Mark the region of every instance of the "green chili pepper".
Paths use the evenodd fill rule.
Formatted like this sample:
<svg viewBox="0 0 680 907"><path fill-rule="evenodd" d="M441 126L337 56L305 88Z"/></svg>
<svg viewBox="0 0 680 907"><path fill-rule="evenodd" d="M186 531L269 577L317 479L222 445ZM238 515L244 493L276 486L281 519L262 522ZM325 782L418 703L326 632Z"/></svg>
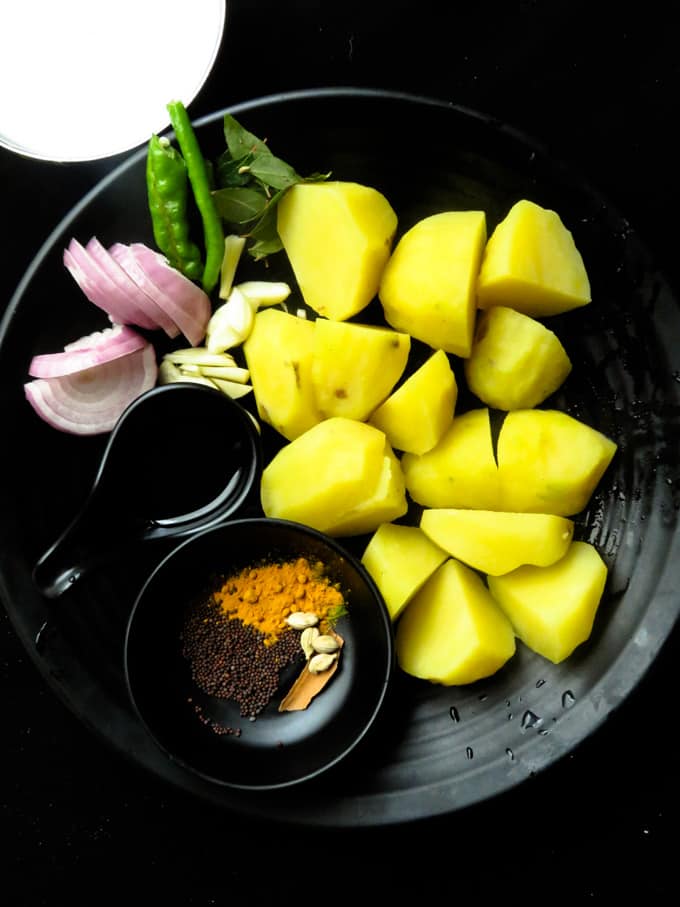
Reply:
<svg viewBox="0 0 680 907"><path fill-rule="evenodd" d="M171 265L193 280L201 279L204 268L199 248L189 239L189 225L187 213L188 181L186 165L180 153L170 145L167 139L161 139L156 135L152 135L148 146L146 170L148 201L155 241L159 249L167 258Z"/></svg>
<svg viewBox="0 0 680 907"><path fill-rule="evenodd" d="M224 250L224 232L221 218L217 210L212 194L208 167L202 154L188 114L182 102L176 100L169 103L167 107L173 129L183 157L194 196L203 224L206 261L202 277L203 288L208 294L212 291L219 279Z"/></svg>

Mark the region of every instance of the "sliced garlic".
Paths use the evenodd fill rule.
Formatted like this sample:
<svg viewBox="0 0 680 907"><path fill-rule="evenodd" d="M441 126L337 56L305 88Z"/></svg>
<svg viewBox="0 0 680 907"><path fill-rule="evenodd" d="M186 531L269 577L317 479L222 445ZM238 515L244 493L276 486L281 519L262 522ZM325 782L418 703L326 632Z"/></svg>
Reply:
<svg viewBox="0 0 680 907"><path fill-rule="evenodd" d="M244 342L250 334L254 320L254 311L248 300L237 287L233 287L226 302L217 308L208 323L206 331L206 346L209 352L220 353Z"/></svg>
<svg viewBox="0 0 680 907"><path fill-rule="evenodd" d="M248 383L250 377L250 373L248 369L236 366L199 366L200 373L206 377L217 378L242 384Z"/></svg>
<svg viewBox="0 0 680 907"><path fill-rule="evenodd" d="M269 306L281 303L291 294L291 288L287 283L278 281L246 281L238 284L237 288L248 300L254 308L256 310L261 307Z"/></svg>
<svg viewBox="0 0 680 907"><path fill-rule="evenodd" d="M193 347L176 350L165 354L164 360L169 361L176 365L184 365L188 364L202 366L236 366L236 360L229 353L216 353L208 351L206 347Z"/></svg>
<svg viewBox="0 0 680 907"><path fill-rule="evenodd" d="M232 234L225 236L224 243L224 254L221 267L220 278L220 286L218 295L222 299L228 299L231 292L236 271L242 252L246 242L245 237Z"/></svg>
<svg viewBox="0 0 680 907"><path fill-rule="evenodd" d="M233 399L237 399L253 391L252 385L228 381L218 378L213 378L211 379L205 379L213 382L213 383L220 391Z"/></svg>

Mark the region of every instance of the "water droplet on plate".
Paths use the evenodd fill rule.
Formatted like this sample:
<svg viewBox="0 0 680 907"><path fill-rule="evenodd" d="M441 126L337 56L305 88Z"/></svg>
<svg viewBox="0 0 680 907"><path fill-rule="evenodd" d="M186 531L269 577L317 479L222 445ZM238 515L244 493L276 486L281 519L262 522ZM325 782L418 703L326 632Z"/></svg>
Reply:
<svg viewBox="0 0 680 907"><path fill-rule="evenodd" d="M466 751L466 757L469 761L473 758L474 754L472 747L467 746Z"/></svg>
<svg viewBox="0 0 680 907"><path fill-rule="evenodd" d="M454 706L450 706L449 712L451 719L457 724L460 720L460 715L458 709Z"/></svg>
<svg viewBox="0 0 680 907"><path fill-rule="evenodd" d="M514 761L514 753L512 749L508 747L505 751L510 761Z"/></svg>
<svg viewBox="0 0 680 907"><path fill-rule="evenodd" d="M563 708L570 708L576 702L575 697L571 690L567 690L562 694L562 698L561 700Z"/></svg>
<svg viewBox="0 0 680 907"><path fill-rule="evenodd" d="M526 710L523 715L521 722L522 729L526 730L531 728L540 726L542 723L542 719L530 710Z"/></svg>

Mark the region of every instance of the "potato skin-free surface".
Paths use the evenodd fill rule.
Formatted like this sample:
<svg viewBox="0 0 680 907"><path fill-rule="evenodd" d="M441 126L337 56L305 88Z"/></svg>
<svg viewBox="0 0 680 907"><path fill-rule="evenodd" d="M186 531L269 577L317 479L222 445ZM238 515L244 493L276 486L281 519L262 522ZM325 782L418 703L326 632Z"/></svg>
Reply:
<svg viewBox="0 0 680 907"><path fill-rule="evenodd" d="M543 317L558 314L591 303L590 283L585 266L572 234L563 223L558 214L527 199L522 199L514 204L506 216L492 231L485 248L477 283L477 305L483 309L498 305L506 306L534 317Z"/></svg>
<svg viewBox="0 0 680 907"><path fill-rule="evenodd" d="M564 556L573 537L574 525L571 520L550 514L502 512L479 510L442 508L424 510L421 516L420 527L428 537L454 557L476 570L493 575L505 574L524 564L547 566Z"/></svg>
<svg viewBox="0 0 680 907"><path fill-rule="evenodd" d="M486 240L486 214L480 211L448 211L428 216L411 227L399 240L383 271L378 294L387 322L397 330L403 331L434 348L465 357L470 354L477 305L475 291L482 254Z"/></svg>
<svg viewBox="0 0 680 907"><path fill-rule="evenodd" d="M311 368L315 337L314 323L277 309L269 308L256 312L252 330L242 347L249 371L259 416L288 440L292 440L321 420L314 396Z"/></svg>
<svg viewBox="0 0 680 907"><path fill-rule="evenodd" d="M433 448L452 424L458 392L456 379L447 355L443 350L437 350L389 396L370 416L369 422L384 431L394 449L415 454L422 454Z"/></svg>
<svg viewBox="0 0 680 907"><path fill-rule="evenodd" d="M390 393L401 376L407 364L411 343L409 335L390 328L352 322L338 322L320 318L314 321L315 335L311 366L311 377L316 405L323 418L340 416L364 421L371 413Z"/></svg>
<svg viewBox="0 0 680 907"><path fill-rule="evenodd" d="M435 572L410 602L399 619L396 631L396 650L398 664L406 673L436 683L447 685L469 684L494 674L512 657L516 648L515 635L510 622L493 598L477 573L454 559L448 559Z"/></svg>
<svg viewBox="0 0 680 907"><path fill-rule="evenodd" d="M424 534L420 527L389 522L380 525L372 535L362 555L362 562L374 580L383 596L392 620L396 621L412 597L449 555Z"/></svg>
<svg viewBox="0 0 680 907"><path fill-rule="evenodd" d="M280 449L264 469L260 484L261 502L265 516L298 521L324 532L354 508L362 504L374 494L382 475L387 442L384 434L374 427L364 423L340 417L335 417L319 423Z"/></svg>
<svg viewBox="0 0 680 907"><path fill-rule="evenodd" d="M486 405L504 411L534 407L543 402L561 386L571 371L572 364L558 336L536 319L506 307L495 306L479 314L470 358L463 363L468 388Z"/></svg>
<svg viewBox="0 0 680 907"><path fill-rule="evenodd" d="M608 573L606 565L594 546L582 541L573 541L566 556L549 567L525 566L503 576L488 577L488 585L491 593L510 620L518 637L531 649L554 663L559 663L572 654L576 647L589 638L606 583Z"/></svg>
<svg viewBox="0 0 680 907"><path fill-rule="evenodd" d="M454 416L451 426L435 447L421 455L404 453L401 460L407 489L414 501L425 507L442 507L492 509L500 509L500 489L497 468L493 450L490 417L488 408L479 408Z"/></svg>
<svg viewBox="0 0 680 907"><path fill-rule="evenodd" d="M549 513L565 516L575 516L584 509L617 450L617 445L601 433L575 418L558 410L531 409L514 411L507 414L499 433L497 450L499 479L501 491L500 505L497 509L522 512Z"/></svg>
<svg viewBox="0 0 680 907"><path fill-rule="evenodd" d="M339 181L295 184L287 191L277 206L277 230L305 301L315 312L332 320L345 320L363 310L377 294L382 272L391 252L397 225L397 216L385 196L374 188L353 182Z"/></svg>

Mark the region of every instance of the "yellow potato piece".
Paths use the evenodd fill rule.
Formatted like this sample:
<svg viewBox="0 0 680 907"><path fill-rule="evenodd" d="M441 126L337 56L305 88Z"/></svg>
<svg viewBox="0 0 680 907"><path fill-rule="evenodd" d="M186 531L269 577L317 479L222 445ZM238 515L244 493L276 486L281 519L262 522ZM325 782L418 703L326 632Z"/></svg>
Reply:
<svg viewBox="0 0 680 907"><path fill-rule="evenodd" d="M323 417L341 416L362 421L388 396L403 373L408 360L411 340L408 335L388 328L351 322L340 322L316 318L314 344L311 367L311 373L316 404Z"/></svg>
<svg viewBox="0 0 680 907"><path fill-rule="evenodd" d="M442 563L448 559L448 554L426 536L419 527L390 522L386 522L377 527L364 550L361 560L364 566L375 582L385 601L392 620L396 621L410 600Z"/></svg>
<svg viewBox="0 0 680 907"><path fill-rule="evenodd" d="M476 283L486 239L486 214L481 211L448 211L429 216L419 221L401 237L384 269L378 293L387 322L396 329L405 332L434 348L465 357L469 355L472 343L476 308Z"/></svg>
<svg viewBox="0 0 680 907"><path fill-rule="evenodd" d="M596 549L587 542L573 541L566 555L559 561L548 567L523 566L503 576L488 578L489 590L512 623L517 636L532 650L556 664L568 657L578 646L589 638L607 580L607 567Z"/></svg>
<svg viewBox="0 0 680 907"><path fill-rule="evenodd" d="M486 244L477 282L477 305L484 309L497 305L506 306L534 317L554 315L591 303L590 283L582 257L575 244L572 233L566 228L558 214L529 200L523 199L514 204L504 219L495 227Z"/></svg>
<svg viewBox="0 0 680 907"><path fill-rule="evenodd" d="M315 337L314 322L287 313L277 309L264 309L255 315L253 328L243 347L259 416L288 440L294 439L321 420L316 404L312 382L311 368Z"/></svg>
<svg viewBox="0 0 680 907"><path fill-rule="evenodd" d="M372 414L369 421L385 433L392 446L398 450L419 454L425 453L436 445L451 425L457 399L457 383L447 355L443 350L437 350L387 398Z"/></svg>
<svg viewBox="0 0 680 907"><path fill-rule="evenodd" d="M499 512L480 510L443 509L425 509L421 516L420 527L428 537L452 556L479 571L492 575L505 574L524 564L547 566L564 556L572 539L574 527L572 520L550 514Z"/></svg>
<svg viewBox="0 0 680 907"><path fill-rule="evenodd" d="M500 430L497 450L502 510L525 512L550 513L565 516L572 516L581 512L586 506L616 452L617 445L603 434L568 414L555 410L530 409L513 411L507 415Z"/></svg>
<svg viewBox="0 0 680 907"><path fill-rule="evenodd" d="M500 509L500 488L497 468L494 456L489 412L487 408L472 410L454 417L451 426L436 446L422 455L404 454L401 459L407 491L416 503L432 508L442 507L490 509Z"/></svg>
<svg viewBox="0 0 680 907"><path fill-rule="evenodd" d="M478 320L471 354L464 364L464 371L469 389L487 406L506 411L534 407L541 403L561 386L571 371L572 364L562 344L556 335L537 320L507 307L495 306L482 313Z"/></svg>
<svg viewBox="0 0 680 907"><path fill-rule="evenodd" d="M265 516L301 522L320 531L326 530L373 494L382 475L387 441L384 434L377 429L364 423L340 417L335 417L319 423L280 449L264 469L261 480L261 503Z"/></svg>
<svg viewBox="0 0 680 907"><path fill-rule="evenodd" d="M408 507L403 476L399 460L387 443L385 450L382 469L374 491L352 509L327 526L326 533L332 536L339 537L359 535L374 532L381 523L398 519L407 512Z"/></svg>
<svg viewBox="0 0 680 907"><path fill-rule="evenodd" d="M299 183L288 189L277 206L277 230L290 262L304 300L315 312L333 320L345 320L363 310L377 294L381 275L390 254L397 227L397 217L385 196L374 188L351 182L327 181L316 183Z"/></svg>
<svg viewBox="0 0 680 907"><path fill-rule="evenodd" d="M395 641L398 666L405 672L416 677L444 685L459 685L468 684L493 675L512 657L516 648L515 636L511 623L490 594L482 579L470 568L452 558L439 567L406 607L397 624Z"/></svg>

